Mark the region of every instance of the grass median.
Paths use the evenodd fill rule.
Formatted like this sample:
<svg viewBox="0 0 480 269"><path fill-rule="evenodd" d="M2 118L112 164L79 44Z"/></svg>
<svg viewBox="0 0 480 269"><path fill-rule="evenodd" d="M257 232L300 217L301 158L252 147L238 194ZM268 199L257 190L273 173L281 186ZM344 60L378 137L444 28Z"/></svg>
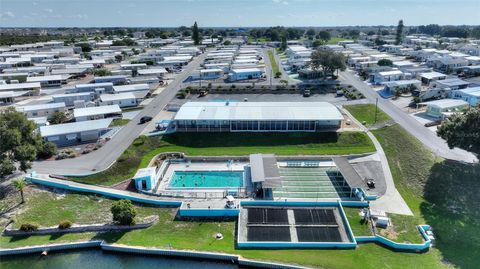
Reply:
<svg viewBox="0 0 480 269"><path fill-rule="evenodd" d="M132 144L117 160L115 164L105 171L85 177L76 177L71 180L92 184L110 185L120 182L132 177L138 168L146 167L154 156L163 152L181 152L193 156L244 156L254 153L273 153L279 155L332 155L366 153L375 151L373 144L365 133L359 132L344 132L339 134L335 133L178 133L166 136L162 139L151 137L139 137Z"/></svg>
<svg viewBox="0 0 480 269"><path fill-rule="evenodd" d="M272 69L273 75L278 74L276 73L280 72L278 64L276 61L272 50L268 50L268 54L270 62Z"/></svg>

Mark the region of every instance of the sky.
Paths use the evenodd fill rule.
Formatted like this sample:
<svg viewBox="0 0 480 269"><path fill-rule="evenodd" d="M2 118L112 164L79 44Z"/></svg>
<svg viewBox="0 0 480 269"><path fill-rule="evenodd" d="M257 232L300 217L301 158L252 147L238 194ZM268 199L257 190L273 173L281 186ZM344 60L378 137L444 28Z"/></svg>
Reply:
<svg viewBox="0 0 480 269"><path fill-rule="evenodd" d="M127 0L0 0L0 27L153 27L165 27L190 26L196 20L200 27L218 27L285 26L333 26L378 25L396 25L399 19L403 19L405 25L438 24L445 25L480 24L480 0L317 0Z"/></svg>

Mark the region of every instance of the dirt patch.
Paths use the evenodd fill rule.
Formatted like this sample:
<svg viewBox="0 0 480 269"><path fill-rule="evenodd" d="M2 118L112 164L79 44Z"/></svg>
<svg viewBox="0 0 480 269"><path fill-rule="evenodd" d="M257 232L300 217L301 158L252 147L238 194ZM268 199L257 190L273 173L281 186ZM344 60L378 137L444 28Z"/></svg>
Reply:
<svg viewBox="0 0 480 269"><path fill-rule="evenodd" d="M130 179L126 180L117 184L111 186L111 188L119 190L123 190L127 191L136 192L135 184L134 180Z"/></svg>
<svg viewBox="0 0 480 269"><path fill-rule="evenodd" d="M379 229L379 234L382 236L395 241L397 238L398 240L398 233L395 231L393 226L391 226L386 229Z"/></svg>

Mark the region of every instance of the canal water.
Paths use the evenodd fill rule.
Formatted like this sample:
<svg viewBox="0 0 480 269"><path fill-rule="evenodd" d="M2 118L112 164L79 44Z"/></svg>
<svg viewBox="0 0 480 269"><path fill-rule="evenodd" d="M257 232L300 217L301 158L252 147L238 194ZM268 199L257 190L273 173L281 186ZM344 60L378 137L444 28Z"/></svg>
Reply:
<svg viewBox="0 0 480 269"><path fill-rule="evenodd" d="M224 269L238 269L238 266L234 264L191 259L182 259L154 256L122 254L111 252L106 252L99 250L84 250L80 251L74 251L51 253L46 257L42 257L38 254L30 255L17 255L0 257L0 269L39 269L44 268L61 269L65 268L72 269L87 269L91 268L98 269L114 269L133 268L138 269L167 268L178 269L182 268L193 269L201 268Z"/></svg>

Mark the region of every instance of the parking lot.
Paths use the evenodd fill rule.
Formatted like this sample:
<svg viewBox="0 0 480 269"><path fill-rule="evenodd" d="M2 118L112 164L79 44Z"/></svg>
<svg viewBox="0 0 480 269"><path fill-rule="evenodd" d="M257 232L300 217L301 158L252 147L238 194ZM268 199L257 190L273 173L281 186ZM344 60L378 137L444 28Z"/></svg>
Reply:
<svg viewBox="0 0 480 269"><path fill-rule="evenodd" d="M200 98L199 95L191 95L185 99L173 99L169 105L174 106L178 106L190 101L198 102L205 101L241 101L264 102L329 102L335 104L343 104L349 101L344 96L338 97L337 98L336 94L313 94L309 97L305 97L301 94L291 93L286 94L209 94Z"/></svg>

